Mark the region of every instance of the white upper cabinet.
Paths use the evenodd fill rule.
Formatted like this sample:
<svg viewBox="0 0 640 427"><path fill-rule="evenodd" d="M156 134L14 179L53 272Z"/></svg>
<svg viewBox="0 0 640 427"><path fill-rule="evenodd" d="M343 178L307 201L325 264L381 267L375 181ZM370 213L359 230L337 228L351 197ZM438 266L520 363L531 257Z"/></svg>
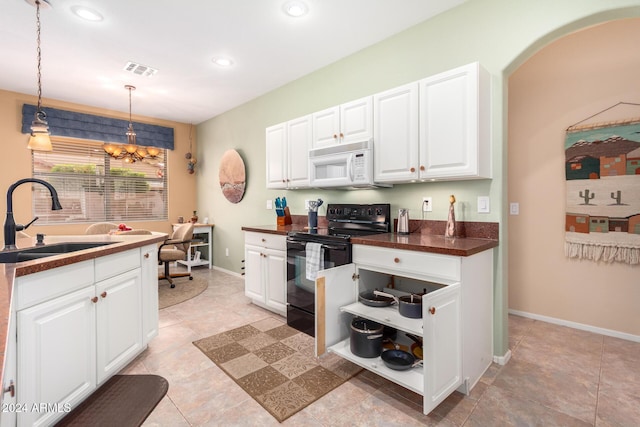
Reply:
<svg viewBox="0 0 640 427"><path fill-rule="evenodd" d="M287 170L287 145L286 122L266 128L266 180L267 188L287 188L286 178Z"/></svg>
<svg viewBox="0 0 640 427"><path fill-rule="evenodd" d="M396 183L437 180L483 179L492 177L490 127L490 74L475 62L409 84L336 106L293 120L266 128L266 156L267 188L288 189L309 188L309 150L337 146L343 144L373 140L374 166L374 182L379 183Z"/></svg>
<svg viewBox="0 0 640 427"><path fill-rule="evenodd" d="M311 129L311 114L286 122L266 128L266 158L267 188L304 188L309 186L309 159L308 154L310 147L312 133Z"/></svg>
<svg viewBox="0 0 640 427"><path fill-rule="evenodd" d="M367 140L373 137L373 127L372 96L363 98L317 112L312 114L313 122L313 128L312 149L328 147L344 143L357 142Z"/></svg>
<svg viewBox="0 0 640 427"><path fill-rule="evenodd" d="M420 123L420 156L419 179L454 179L491 178L490 136L489 131L490 119L489 74L476 62L444 72L420 81L419 107Z"/></svg>
<svg viewBox="0 0 640 427"><path fill-rule="evenodd" d="M309 186L309 152L312 135L312 126L311 115L307 115L287 122L288 152L288 175L287 188L303 188Z"/></svg>
<svg viewBox="0 0 640 427"><path fill-rule="evenodd" d="M418 83L415 82L374 95L373 99L374 127L374 182L403 182L418 179L419 129L418 100L419 88Z"/></svg>

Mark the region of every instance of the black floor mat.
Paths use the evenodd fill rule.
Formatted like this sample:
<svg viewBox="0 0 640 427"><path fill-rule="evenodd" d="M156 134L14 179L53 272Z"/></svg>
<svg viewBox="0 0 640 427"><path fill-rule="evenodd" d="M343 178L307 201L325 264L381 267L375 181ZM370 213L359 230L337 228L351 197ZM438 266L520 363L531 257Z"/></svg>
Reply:
<svg viewBox="0 0 640 427"><path fill-rule="evenodd" d="M103 426L140 426L168 391L168 381L162 377L155 375L115 375L100 387L76 408L59 421L55 426L90 426L94 427Z"/></svg>

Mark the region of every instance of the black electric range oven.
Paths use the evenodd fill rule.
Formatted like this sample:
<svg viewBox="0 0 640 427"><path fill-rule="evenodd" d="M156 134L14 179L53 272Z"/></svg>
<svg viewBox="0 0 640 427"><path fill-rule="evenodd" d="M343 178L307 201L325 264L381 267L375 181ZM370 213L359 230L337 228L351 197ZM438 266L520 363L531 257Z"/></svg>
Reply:
<svg viewBox="0 0 640 427"><path fill-rule="evenodd" d="M359 236L390 232L390 204L328 204L326 217L329 227L301 232L290 232L287 238L287 324L292 327L309 335L315 336L315 269L326 269L352 263L352 251L351 236ZM309 263L308 252L317 256L321 253L322 260L315 260L315 263ZM308 246L309 242L316 244L314 248ZM317 251L320 246L322 251Z"/></svg>

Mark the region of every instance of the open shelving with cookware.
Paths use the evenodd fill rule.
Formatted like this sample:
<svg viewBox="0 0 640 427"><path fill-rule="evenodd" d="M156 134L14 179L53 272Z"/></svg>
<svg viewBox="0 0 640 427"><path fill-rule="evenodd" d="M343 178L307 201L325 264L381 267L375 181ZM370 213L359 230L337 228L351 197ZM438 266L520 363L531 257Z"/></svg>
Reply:
<svg viewBox="0 0 640 427"><path fill-rule="evenodd" d="M489 250L465 257L393 249L361 245L353 245L353 263L322 271L322 276L316 282L317 307L322 307L316 314L316 355L331 352L423 396L423 412L427 414L456 389L468 394L492 361L493 351L492 311L493 251ZM402 344L406 333L423 338L423 365L400 371L388 368L380 357L364 358L353 354L350 343L350 323L355 317L364 318L398 330L397 343ZM386 307L372 307L357 300L359 293L376 289L396 294L422 294L422 318L411 318L400 315L397 304Z"/></svg>

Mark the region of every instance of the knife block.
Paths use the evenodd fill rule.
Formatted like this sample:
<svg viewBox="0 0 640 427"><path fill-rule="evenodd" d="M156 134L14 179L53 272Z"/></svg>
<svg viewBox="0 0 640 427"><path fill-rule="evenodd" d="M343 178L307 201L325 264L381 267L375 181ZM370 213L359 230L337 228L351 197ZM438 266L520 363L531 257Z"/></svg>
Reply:
<svg viewBox="0 0 640 427"><path fill-rule="evenodd" d="M292 221L290 213L289 207L285 207L284 210L284 216L278 216L277 219L277 225L280 226L288 225L292 224Z"/></svg>

